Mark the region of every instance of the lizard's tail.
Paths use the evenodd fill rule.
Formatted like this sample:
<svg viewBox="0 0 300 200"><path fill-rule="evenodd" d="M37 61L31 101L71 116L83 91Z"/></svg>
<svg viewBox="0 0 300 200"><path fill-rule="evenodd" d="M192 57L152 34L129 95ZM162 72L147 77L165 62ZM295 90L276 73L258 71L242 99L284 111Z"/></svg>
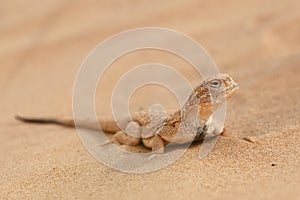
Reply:
<svg viewBox="0 0 300 200"><path fill-rule="evenodd" d="M37 118L23 117L19 115L15 115L15 119L16 119L23 122L30 123L48 124L55 124L64 126L69 127L75 127L75 124L73 119L67 119L69 120L64 119L52 118Z"/></svg>
<svg viewBox="0 0 300 200"><path fill-rule="evenodd" d="M120 129L117 123L112 118L104 117L106 118L101 118L100 117L99 122L95 121L85 120L76 120L76 126L79 128L83 128L95 130L100 130L99 125L100 123L101 129L105 132L116 132L120 130ZM37 118L23 117L19 115L15 115L15 119L27 123L49 124L55 124L67 127L75 127L75 123L74 119L70 119L50 118Z"/></svg>

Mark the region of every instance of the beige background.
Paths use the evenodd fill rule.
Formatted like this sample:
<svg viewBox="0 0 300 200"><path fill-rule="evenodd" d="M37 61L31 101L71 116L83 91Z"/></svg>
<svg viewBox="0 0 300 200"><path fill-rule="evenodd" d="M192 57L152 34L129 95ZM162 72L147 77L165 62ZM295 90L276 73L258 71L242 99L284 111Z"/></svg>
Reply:
<svg viewBox="0 0 300 200"><path fill-rule="evenodd" d="M299 136L300 92L300 4L298 0L240 1L236 0L222 1L176 1L172 0L159 2L147 1L68 1L55 0L44 2L31 0L23 1L1 1L0 6L0 97L0 199L38 198L117 199L270 199L300 199L299 185L300 181L300 140ZM125 30L145 26L156 26L174 29L192 37L206 48L216 62L222 72L231 74L240 85L240 92L228 103L226 124L227 130L238 137L253 136L259 143L253 144L235 139L221 138L209 156L202 160L197 158L200 145L194 145L175 163L162 170L147 174L126 174L107 168L90 156L81 143L75 130L54 126L44 126L23 124L12 119L15 113L38 116L72 116L72 89L76 73L85 57L93 47L111 35ZM159 62L173 66L185 75L194 85L200 81L188 64L176 56L158 51L149 50L130 54L116 61L100 83L97 93L97 111L99 115L109 115L110 93L115 83L121 75L133 66L149 62ZM151 105L159 97L164 96L160 103L171 108L177 105L174 97L168 91L154 86L142 89L135 95L130 104L132 110Z"/></svg>

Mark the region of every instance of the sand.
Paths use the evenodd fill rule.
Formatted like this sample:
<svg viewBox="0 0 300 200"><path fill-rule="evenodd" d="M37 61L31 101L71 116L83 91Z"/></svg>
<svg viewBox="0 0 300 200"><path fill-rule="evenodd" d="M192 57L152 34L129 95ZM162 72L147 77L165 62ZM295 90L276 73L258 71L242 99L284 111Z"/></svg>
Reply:
<svg viewBox="0 0 300 200"><path fill-rule="evenodd" d="M300 199L300 165L300 125L299 121L300 107L300 2L295 0L254 1L165 1L158 3L147 1L93 1L89 3L85 1L52 1L42 3L30 0L28 1L5 1L1 3L0 38L1 42L0 51L1 66L0 81L0 175L0 199L140 199ZM127 174L106 167L91 156L83 146L75 130L49 125L44 126L23 124L15 121L13 117L15 113L39 116L72 116L72 90L77 71L89 51L100 42L113 34L132 28L156 26L174 29L189 35L206 48L222 72L231 74L240 85L240 90L227 105L226 127L228 131L239 138L252 137L257 140L255 144L232 138L220 138L211 153L203 159L198 159L200 144L191 146L182 157L170 166L155 172L144 174ZM174 55L151 50L128 54L114 63L99 87L97 94L97 111L99 115L109 115L110 93L116 81L125 71L136 65L151 62L158 62L170 65L181 72L194 84L200 80L191 69L190 65ZM158 97L165 96L160 102L168 107L177 106L175 98L166 91L154 87L142 90L131 103L131 109L137 109L142 106L150 106Z"/></svg>

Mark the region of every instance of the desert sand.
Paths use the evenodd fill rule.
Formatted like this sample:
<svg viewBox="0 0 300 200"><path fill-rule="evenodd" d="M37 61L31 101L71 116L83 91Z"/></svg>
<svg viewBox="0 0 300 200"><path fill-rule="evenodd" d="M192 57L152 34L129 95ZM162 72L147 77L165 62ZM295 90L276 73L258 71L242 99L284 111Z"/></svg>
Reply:
<svg viewBox="0 0 300 200"><path fill-rule="evenodd" d="M0 199L183 199L300 199L300 76L300 2L296 0L240 1L236 0L224 1L165 1L157 3L148 1L74 1L59 0L42 2L28 1L1 1L0 38L1 42L0 51L1 66L0 81L0 175ZM21 113L32 116L72 116L72 91L77 72L88 53L99 43L112 35L128 29L148 26L162 27L177 30L190 36L205 47L218 66L221 72L231 74L240 86L240 90L227 104L226 129L238 139L221 137L209 155L203 159L198 159L198 152L201 144L193 145L181 158L171 165L161 170L145 174L129 174L110 169L93 158L82 144L75 129L71 129L50 125L40 125L24 124L14 120L14 114ZM153 50L146 50L127 55L116 61L99 84L99 89L96 96L98 115L110 115L110 97L112 88L122 73L134 66L149 62L163 63L172 66L183 74L194 84L201 80L191 69L190 65L177 56ZM140 90L130 104L133 111L142 106L147 107L163 96L161 103L169 107L178 105L170 93L155 87ZM254 143L239 140L244 137L251 137L258 142Z"/></svg>

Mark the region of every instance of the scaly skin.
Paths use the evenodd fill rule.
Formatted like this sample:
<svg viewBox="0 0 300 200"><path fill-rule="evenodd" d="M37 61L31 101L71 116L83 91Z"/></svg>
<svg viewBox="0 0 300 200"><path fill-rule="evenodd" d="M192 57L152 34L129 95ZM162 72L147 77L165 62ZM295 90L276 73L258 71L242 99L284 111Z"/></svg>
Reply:
<svg viewBox="0 0 300 200"><path fill-rule="evenodd" d="M98 122L91 122L86 120L80 121L76 123L77 127L99 130L98 123L100 124L101 128L104 132L111 132L115 133L111 141L116 144L136 145L141 142L147 147L158 153L164 153L164 146L170 142L178 144L186 143L202 139L207 134L219 135L224 131L223 127L212 121L211 116L214 111L227 100L231 98L234 93L238 90L238 86L229 75L223 74L219 74L214 77L206 80L195 88L184 105L181 110L172 113L167 115L161 111L149 113L143 111L135 113L132 117L132 120L127 119L117 122L112 118L101 117ZM75 127L75 123L73 119L63 120L65 119L51 118L27 118L19 116L15 118L23 122L38 123L55 124L72 127Z"/></svg>

